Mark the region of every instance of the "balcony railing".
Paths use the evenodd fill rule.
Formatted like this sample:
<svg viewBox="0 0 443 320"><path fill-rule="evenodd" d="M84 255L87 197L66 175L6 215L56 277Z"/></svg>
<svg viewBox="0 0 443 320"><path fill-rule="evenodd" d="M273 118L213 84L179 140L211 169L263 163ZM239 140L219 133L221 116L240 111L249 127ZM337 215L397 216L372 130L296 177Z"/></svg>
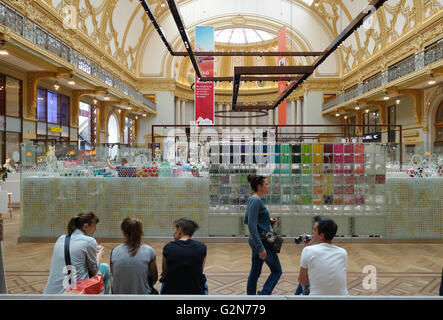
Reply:
<svg viewBox="0 0 443 320"><path fill-rule="evenodd" d="M322 109L324 111L357 97L365 93L389 83L390 82L395 80L421 69L426 66L443 59L443 38L421 52L415 55L409 57L396 64L391 66L386 70L381 72L377 75L347 90L336 97L323 104Z"/></svg>
<svg viewBox="0 0 443 320"><path fill-rule="evenodd" d="M85 56L72 48L37 24L27 18L10 6L0 0L0 24L4 25L16 33L46 50L60 57L74 66L127 96L131 97L138 102L154 110L157 109L155 103L146 98L139 92L131 86L119 79L109 72L105 70Z"/></svg>

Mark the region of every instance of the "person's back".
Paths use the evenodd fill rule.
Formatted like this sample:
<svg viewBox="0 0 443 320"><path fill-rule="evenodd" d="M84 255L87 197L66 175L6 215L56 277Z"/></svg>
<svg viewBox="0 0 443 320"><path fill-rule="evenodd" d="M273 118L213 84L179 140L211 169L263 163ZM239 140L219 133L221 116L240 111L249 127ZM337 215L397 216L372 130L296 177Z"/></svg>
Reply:
<svg viewBox="0 0 443 320"><path fill-rule="evenodd" d="M308 246L303 249L301 257L300 266L308 269L309 282L310 286L310 295L348 295L346 277L347 263L348 259L346 250L330 243L321 243L314 245Z"/></svg>
<svg viewBox="0 0 443 320"><path fill-rule="evenodd" d="M91 272L97 269L97 259L96 255L97 245L96 240L92 237L85 235L81 230L77 229L71 234L70 247L70 251L71 265L75 267L77 281L89 278ZM66 266L64 250L66 235L63 235L59 237L54 246L52 261L51 260L50 274L45 288L43 294L61 294L67 289L63 287L63 282L66 276L63 272L64 267Z"/></svg>
<svg viewBox="0 0 443 320"><path fill-rule="evenodd" d="M170 242L164 247L163 252L164 257L167 263L167 271L165 278L164 287L162 293L165 294L204 294L203 264L206 256L207 249L205 244L191 239L185 240L178 240Z"/></svg>
<svg viewBox="0 0 443 320"><path fill-rule="evenodd" d="M150 294L152 289L149 284L148 280L150 276L149 265L152 262L156 255L152 247L145 245L141 245L134 256L131 256L128 246L126 244L122 244L111 251L111 263L113 267L113 271L112 294Z"/></svg>

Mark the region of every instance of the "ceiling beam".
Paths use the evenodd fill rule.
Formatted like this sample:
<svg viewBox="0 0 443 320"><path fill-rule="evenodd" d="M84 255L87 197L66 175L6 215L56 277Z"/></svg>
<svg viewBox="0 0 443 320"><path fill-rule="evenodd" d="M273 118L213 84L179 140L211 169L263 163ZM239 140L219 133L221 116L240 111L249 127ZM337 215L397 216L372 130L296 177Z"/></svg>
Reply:
<svg viewBox="0 0 443 320"><path fill-rule="evenodd" d="M194 52L194 56L261 56L317 56L321 56L326 52L315 52L317 51L309 52L286 52L288 51L280 52L265 52L261 51L245 52L227 52L216 51L212 52ZM174 55L177 56L188 56L188 52L175 52Z"/></svg>
<svg viewBox="0 0 443 320"><path fill-rule="evenodd" d="M388 0L372 0L342 32L339 35L325 50L325 54L316 59L316 60L313 64L314 70L318 68L320 64L324 62L340 45L361 26L368 17L375 12L378 8L384 4ZM312 74L304 74L302 78L290 84L287 89L283 91L277 99L272 105L273 108L276 108L281 103L296 89Z"/></svg>
<svg viewBox="0 0 443 320"><path fill-rule="evenodd" d="M262 77L255 77L249 76L251 77L242 77L241 80L244 81L269 81L273 82L278 81L292 81L297 80L301 77L299 76L282 76L266 77L260 76ZM200 80L203 81L213 81L226 82L230 82L234 81L234 77L204 77Z"/></svg>
<svg viewBox="0 0 443 320"><path fill-rule="evenodd" d="M174 55L174 52L167 41L162 29L161 28L158 24L152 10L151 9L149 5L146 1L147 0L140 0L140 2L145 11L150 19L160 37L171 55Z"/></svg>
<svg viewBox="0 0 443 320"><path fill-rule="evenodd" d="M199 80L203 77L202 76L197 63L195 56L191 47L191 44L189 39L179 11L175 0L167 0L172 16L175 22L178 29L180 35L183 41L185 47L188 54L197 76Z"/></svg>

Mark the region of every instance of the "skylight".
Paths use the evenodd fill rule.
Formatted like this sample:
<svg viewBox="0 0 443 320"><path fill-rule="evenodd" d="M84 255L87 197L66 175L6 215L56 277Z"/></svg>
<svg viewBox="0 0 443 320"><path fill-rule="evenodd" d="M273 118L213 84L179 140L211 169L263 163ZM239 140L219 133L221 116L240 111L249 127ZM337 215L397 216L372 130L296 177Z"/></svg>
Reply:
<svg viewBox="0 0 443 320"><path fill-rule="evenodd" d="M231 28L215 31L215 42L226 43L242 44L245 43L253 43L260 42L273 39L275 36L265 31L247 28Z"/></svg>

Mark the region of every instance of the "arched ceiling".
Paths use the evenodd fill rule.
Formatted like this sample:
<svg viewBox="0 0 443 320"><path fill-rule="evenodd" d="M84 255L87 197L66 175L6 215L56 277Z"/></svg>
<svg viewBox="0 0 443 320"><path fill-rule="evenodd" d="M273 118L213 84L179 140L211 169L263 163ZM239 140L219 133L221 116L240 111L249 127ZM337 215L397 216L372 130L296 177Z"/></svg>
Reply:
<svg viewBox="0 0 443 320"><path fill-rule="evenodd" d="M278 31L284 24L287 28L288 50L323 51L332 41L367 4L368 0L181 0L177 0L178 5L190 38L193 39L193 30L196 25L213 25L217 30L230 27L244 27L263 30L276 36ZM110 54L126 69L139 77L186 78L189 70L186 58L173 57L169 55L138 0L42 0L59 12L63 16L66 5L75 8L78 28L102 49ZM349 72L360 63L368 59L388 44L414 28L419 14L422 21L442 10L441 0L390 0L375 14L372 25L368 20L366 27L361 27L343 44L341 48L324 62L313 76L319 77L338 77ZM148 0L171 46L178 51L184 51L178 32L165 0ZM227 76L235 65L249 65L276 64L276 59L228 57L231 61L218 57L216 76ZM272 50L276 45L276 40L269 40L251 47L242 47L242 50L256 50L259 46L264 50ZM288 59L290 64L302 64L310 62L309 58ZM216 44L216 50L230 50L224 45Z"/></svg>

